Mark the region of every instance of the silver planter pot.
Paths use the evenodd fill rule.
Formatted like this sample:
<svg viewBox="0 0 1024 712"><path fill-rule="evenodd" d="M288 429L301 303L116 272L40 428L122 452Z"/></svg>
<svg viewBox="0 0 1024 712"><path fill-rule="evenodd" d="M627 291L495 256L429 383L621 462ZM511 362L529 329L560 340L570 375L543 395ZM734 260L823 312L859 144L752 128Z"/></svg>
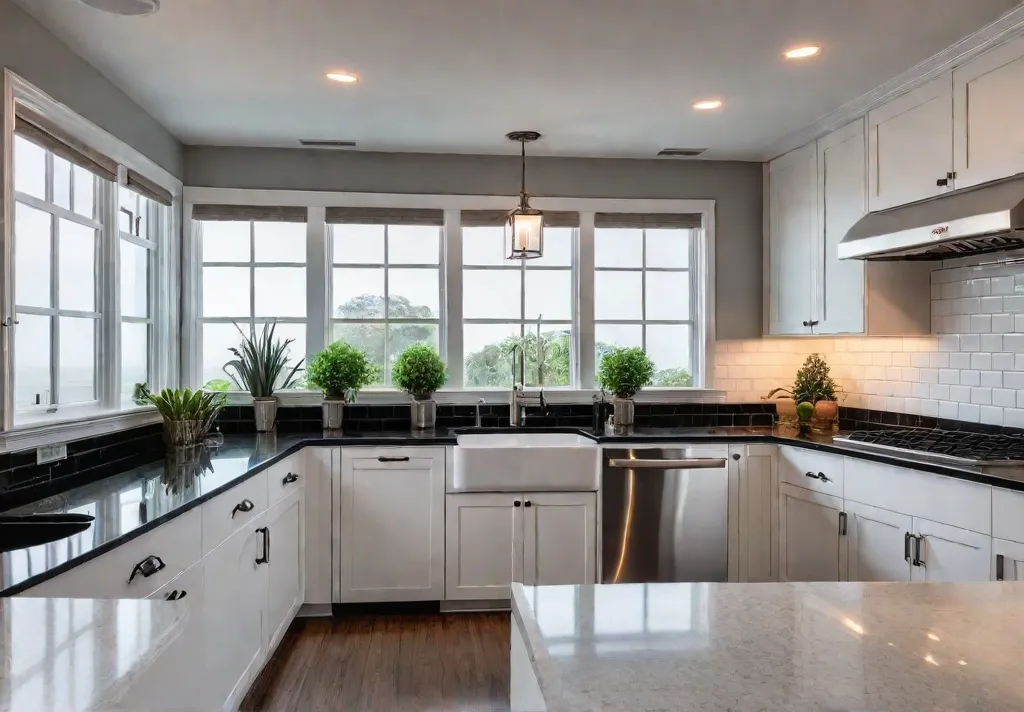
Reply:
<svg viewBox="0 0 1024 712"><path fill-rule="evenodd" d="M322 426L324 430L341 430L342 426L345 401L344 399L325 399L322 403Z"/></svg>
<svg viewBox="0 0 1024 712"><path fill-rule="evenodd" d="M622 398L614 397L612 400L613 409L612 416L612 422L614 434L627 434L631 433L634 425L635 404L632 398Z"/></svg>
<svg viewBox="0 0 1024 712"><path fill-rule="evenodd" d="M255 424L257 432L269 432L274 429L278 400L275 396L267 398L254 398L253 407L254 405Z"/></svg>
<svg viewBox="0 0 1024 712"><path fill-rule="evenodd" d="M411 414L412 428L418 430L434 429L436 421L436 402L429 399L415 400L410 404L411 408Z"/></svg>

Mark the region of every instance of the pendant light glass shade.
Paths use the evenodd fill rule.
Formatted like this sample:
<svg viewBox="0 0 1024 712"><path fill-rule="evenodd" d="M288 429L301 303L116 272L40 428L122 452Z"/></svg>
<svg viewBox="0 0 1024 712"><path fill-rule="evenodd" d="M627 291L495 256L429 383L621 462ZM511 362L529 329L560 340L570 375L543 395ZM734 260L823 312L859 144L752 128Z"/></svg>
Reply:
<svg viewBox="0 0 1024 712"><path fill-rule="evenodd" d="M541 211L531 208L529 204L529 197L525 189L525 142L537 140L540 136L538 132L521 131L508 134L506 138L521 142L521 167L522 165L520 201L518 206L507 214L505 229L505 239L507 259L514 260L534 259L543 256L543 215Z"/></svg>

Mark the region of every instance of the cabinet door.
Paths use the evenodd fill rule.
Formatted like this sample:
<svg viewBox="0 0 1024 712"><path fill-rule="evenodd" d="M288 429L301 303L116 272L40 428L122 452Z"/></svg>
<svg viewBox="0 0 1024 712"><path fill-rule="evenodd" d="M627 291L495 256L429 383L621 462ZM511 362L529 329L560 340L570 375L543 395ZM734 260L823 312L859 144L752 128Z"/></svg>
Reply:
<svg viewBox="0 0 1024 712"><path fill-rule="evenodd" d="M265 559L265 542L261 530L266 521L260 517L235 533L203 559L203 572L205 584L203 611L208 689L211 709L234 708L241 699L265 659L265 610L267 602L267 564L256 562Z"/></svg>
<svg viewBox="0 0 1024 712"><path fill-rule="evenodd" d="M506 599L510 597L510 585L512 581L523 582L523 518L522 495L518 494L451 494L446 496L445 599L450 600Z"/></svg>
<svg viewBox="0 0 1024 712"><path fill-rule="evenodd" d="M769 327L771 334L810 334L810 327L804 325L812 316L812 293L814 281L812 252L817 232L817 153L813 143L773 160L769 166L769 284L770 288Z"/></svg>
<svg viewBox="0 0 1024 712"><path fill-rule="evenodd" d="M429 601L442 599L444 587L444 505L445 487L443 450L399 449L376 449L365 453L350 449L342 452L340 503L340 538L341 602Z"/></svg>
<svg viewBox="0 0 1024 712"><path fill-rule="evenodd" d="M1024 581L1024 544L1000 539L993 539L992 544L993 549L992 574L992 581Z"/></svg>
<svg viewBox="0 0 1024 712"><path fill-rule="evenodd" d="M523 583L531 585L592 584L596 582L596 516L597 498L595 493L582 492L578 493L525 493L523 504Z"/></svg>
<svg viewBox="0 0 1024 712"><path fill-rule="evenodd" d="M816 284L815 312L813 318L819 322L814 331L823 334L851 334L865 332L865 263L861 260L839 260L838 245L849 230L863 215L866 209L866 152L864 123L862 119L818 140L817 145L819 238L816 242L815 264Z"/></svg>
<svg viewBox="0 0 1024 712"><path fill-rule="evenodd" d="M267 634L266 649L270 655L281 640L304 601L304 580L305 560L303 527L304 497L300 489L273 507L265 516L265 525L268 529L270 548L269 553L267 619L265 630Z"/></svg>
<svg viewBox="0 0 1024 712"><path fill-rule="evenodd" d="M953 170L952 147L952 80L950 75L945 75L896 99L868 114L869 164L869 210L876 211L936 196L951 189L953 181L946 188L936 183Z"/></svg>
<svg viewBox="0 0 1024 712"><path fill-rule="evenodd" d="M777 580L779 479L778 474L778 448L773 445L730 446L730 522L736 522L735 529L731 526L729 551L730 569L729 581L737 582L764 582Z"/></svg>
<svg viewBox="0 0 1024 712"><path fill-rule="evenodd" d="M971 531L921 519L914 519L915 532L920 538L919 544L921 565L913 567L912 580L927 582L954 582L989 581L991 576L991 537Z"/></svg>
<svg viewBox="0 0 1024 712"><path fill-rule="evenodd" d="M1024 38L1018 38L993 49L955 70L953 76L954 163L956 174L956 187L960 188L1014 175L1024 170L1024 138L1020 118L1024 110Z"/></svg>
<svg viewBox="0 0 1024 712"><path fill-rule="evenodd" d="M780 581L839 581L845 579L845 555L840 551L842 502L840 498L807 490L783 483L780 488Z"/></svg>
<svg viewBox="0 0 1024 712"><path fill-rule="evenodd" d="M205 698L206 685L202 683L206 676L203 610L204 592L203 564L199 562L147 597L156 600L180 601L177 605L188 608L184 629L152 665L133 677L130 687L116 704L118 709L159 712L163 710L210 709L210 702ZM182 680L188 680L191 684L183 685Z"/></svg>
<svg viewBox="0 0 1024 712"><path fill-rule="evenodd" d="M847 517L847 541L848 581L897 581L910 582L911 570L913 521L912 517L887 510L846 500L844 504Z"/></svg>

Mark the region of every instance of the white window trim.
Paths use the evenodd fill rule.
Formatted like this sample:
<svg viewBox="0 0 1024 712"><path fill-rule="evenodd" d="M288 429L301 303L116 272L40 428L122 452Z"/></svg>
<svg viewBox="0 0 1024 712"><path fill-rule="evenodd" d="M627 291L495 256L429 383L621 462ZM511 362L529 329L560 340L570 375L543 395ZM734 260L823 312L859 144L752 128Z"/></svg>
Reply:
<svg viewBox="0 0 1024 712"><path fill-rule="evenodd" d="M580 326L579 343L580 384L592 382L595 370L593 316L594 212L651 213L700 213L703 217L703 237L696 250L695 272L703 285L690 313L704 340L694 352L693 373L702 375L704 387L683 389L645 389L637 395L638 402L703 402L724 400L724 392L714 389L715 301L715 200L688 200L539 197L530 200L540 210L579 212L580 226L574 288L577 292L577 320ZM443 300L446 308L442 339L449 355L462 354L462 301L461 226L458 218L461 210L508 210L516 205L517 196L441 195L235 189L184 186L183 222L190 226L193 204L209 204L306 207L308 211L308 264L319 254L325 255L324 268L329 270L327 234L321 218L328 207L426 208L445 210L445 242ZM192 229L184 230L182 355L184 382L195 386L201 377L198 323L200 273L199 246ZM313 332L326 343L330 327L324 285L308 285L307 353L315 354ZM470 390L452 388L439 391L434 398L440 403L472 404L482 397L489 403L507 402L507 391L502 389ZM553 388L544 392L551 402L578 403L590 400L597 390ZM409 401L405 393L377 389L360 392L359 403L399 403ZM280 392L282 405L317 405L322 399L316 391ZM456 358L449 365L450 382L462 384L462 359ZM228 395L232 403L249 403L248 394L233 392Z"/></svg>
<svg viewBox="0 0 1024 712"><path fill-rule="evenodd" d="M174 206L166 212L167 216L152 275L154 301L150 304L153 317L151 385L174 387L180 382L179 295L173 286L179 284L182 184L180 180L127 144L74 112L8 69L4 69L0 118L0 174L3 180L0 208L0 276L5 276L0 294L0 320L15 319L13 279L6 278L13 270L13 219L2 219L14 215L13 154L15 100L23 102L80 142L101 152L119 163L119 183L123 186L128 168L137 171L171 193ZM46 417L15 424L14 419L13 356L9 337L0 338L0 431L0 451L15 450L40 444L79 439L160 421L153 408L122 407L120 396L120 301L117 289L119 277L119 249L114 249L112 254L102 253L102 259L108 260L105 283L101 285L97 305L104 313L104 324L97 341L101 362L113 362L113 368L98 369L97 393L102 399L91 407L64 407ZM114 214L103 217L120 240L115 207Z"/></svg>

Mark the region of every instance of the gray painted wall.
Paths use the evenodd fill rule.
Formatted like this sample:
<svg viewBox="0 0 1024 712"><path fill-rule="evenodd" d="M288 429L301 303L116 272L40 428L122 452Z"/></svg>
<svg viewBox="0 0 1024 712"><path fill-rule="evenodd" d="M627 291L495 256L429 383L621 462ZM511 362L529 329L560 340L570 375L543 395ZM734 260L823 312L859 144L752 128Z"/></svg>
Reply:
<svg viewBox="0 0 1024 712"><path fill-rule="evenodd" d="M0 0L0 67L9 68L74 111L130 145L179 178L184 174L183 148L179 141L131 99L55 36L10 0Z"/></svg>
<svg viewBox="0 0 1024 712"><path fill-rule="evenodd" d="M716 291L717 333L719 340L760 337L762 324L762 167L760 163L663 160L548 158L530 158L528 165L528 187L537 196L681 199L714 199L716 203L717 241ZM415 154L189 146L185 148L185 184L192 186L242 188L433 194L515 195L518 191L519 157L501 156Z"/></svg>

